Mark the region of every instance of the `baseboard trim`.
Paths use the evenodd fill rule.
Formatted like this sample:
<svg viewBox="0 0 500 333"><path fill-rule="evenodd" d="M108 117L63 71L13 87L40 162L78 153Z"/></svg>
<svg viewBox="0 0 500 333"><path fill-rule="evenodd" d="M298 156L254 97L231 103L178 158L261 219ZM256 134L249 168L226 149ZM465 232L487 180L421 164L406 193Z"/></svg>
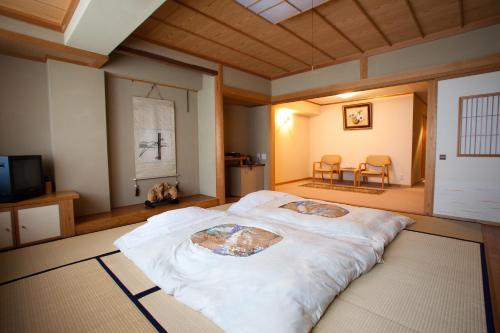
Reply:
<svg viewBox="0 0 500 333"><path fill-rule="evenodd" d="M476 223L484 225L488 225L493 226L500 227L500 223L498 222L489 221L474 219L451 216L439 214L433 214L432 216L440 218L444 218L444 219L461 221L463 222Z"/></svg>
<svg viewBox="0 0 500 333"><path fill-rule="evenodd" d="M283 185L296 182L300 181L309 180L313 178L311 177L307 177L305 178L297 179L281 182L273 184L276 186Z"/></svg>

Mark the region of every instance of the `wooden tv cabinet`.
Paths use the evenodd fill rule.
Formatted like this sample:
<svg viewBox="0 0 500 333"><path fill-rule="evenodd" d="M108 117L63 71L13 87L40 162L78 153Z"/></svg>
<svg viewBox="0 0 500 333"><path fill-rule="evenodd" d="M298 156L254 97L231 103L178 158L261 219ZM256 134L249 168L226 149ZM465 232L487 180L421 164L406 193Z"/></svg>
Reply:
<svg viewBox="0 0 500 333"><path fill-rule="evenodd" d="M79 193L71 191L61 191L13 203L0 203L0 250L25 246L40 243L51 240L73 236L75 235L74 211L73 201L79 198Z"/></svg>

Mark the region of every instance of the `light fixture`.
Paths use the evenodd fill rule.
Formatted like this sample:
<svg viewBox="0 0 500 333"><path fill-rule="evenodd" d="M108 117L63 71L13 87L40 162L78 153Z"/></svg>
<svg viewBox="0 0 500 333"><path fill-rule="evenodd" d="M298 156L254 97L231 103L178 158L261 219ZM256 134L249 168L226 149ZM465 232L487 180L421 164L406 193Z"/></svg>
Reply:
<svg viewBox="0 0 500 333"><path fill-rule="evenodd" d="M291 127L293 123L293 116L292 118L294 111L291 109L285 108L281 108L277 110L276 115L276 123L280 130L284 131L288 131Z"/></svg>
<svg viewBox="0 0 500 333"><path fill-rule="evenodd" d="M324 3L330 0L235 0L245 7L274 24L277 24L287 19L307 11Z"/></svg>
<svg viewBox="0 0 500 333"><path fill-rule="evenodd" d="M337 96L344 99L347 99L359 94L359 92L346 92L348 93L344 93L336 95Z"/></svg>

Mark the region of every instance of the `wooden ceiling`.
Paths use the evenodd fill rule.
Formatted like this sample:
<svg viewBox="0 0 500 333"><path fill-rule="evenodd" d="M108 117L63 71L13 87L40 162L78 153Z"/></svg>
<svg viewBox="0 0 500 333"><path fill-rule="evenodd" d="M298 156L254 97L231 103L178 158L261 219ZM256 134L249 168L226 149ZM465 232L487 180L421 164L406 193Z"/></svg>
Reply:
<svg viewBox="0 0 500 333"><path fill-rule="evenodd" d="M267 78L278 78L310 70L312 65L317 68L362 57L368 55L449 35L500 22L500 1L493 0L332 0L312 10L274 25L232 0L168 0L134 32L134 36L154 43L191 54Z"/></svg>
<svg viewBox="0 0 500 333"><path fill-rule="evenodd" d="M0 15L7 16L34 24L57 31L64 32L71 17L78 4L79 0L0 0Z"/></svg>

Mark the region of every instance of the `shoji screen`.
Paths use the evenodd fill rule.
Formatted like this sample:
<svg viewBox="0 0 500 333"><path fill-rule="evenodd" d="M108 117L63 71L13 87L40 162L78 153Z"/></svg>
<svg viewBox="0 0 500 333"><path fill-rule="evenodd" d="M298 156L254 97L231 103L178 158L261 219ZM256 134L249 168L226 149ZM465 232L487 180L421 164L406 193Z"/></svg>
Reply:
<svg viewBox="0 0 500 333"><path fill-rule="evenodd" d="M458 139L458 156L470 156L479 157L483 156L487 157L500 156L500 92L498 93L459 97L459 116Z"/></svg>

